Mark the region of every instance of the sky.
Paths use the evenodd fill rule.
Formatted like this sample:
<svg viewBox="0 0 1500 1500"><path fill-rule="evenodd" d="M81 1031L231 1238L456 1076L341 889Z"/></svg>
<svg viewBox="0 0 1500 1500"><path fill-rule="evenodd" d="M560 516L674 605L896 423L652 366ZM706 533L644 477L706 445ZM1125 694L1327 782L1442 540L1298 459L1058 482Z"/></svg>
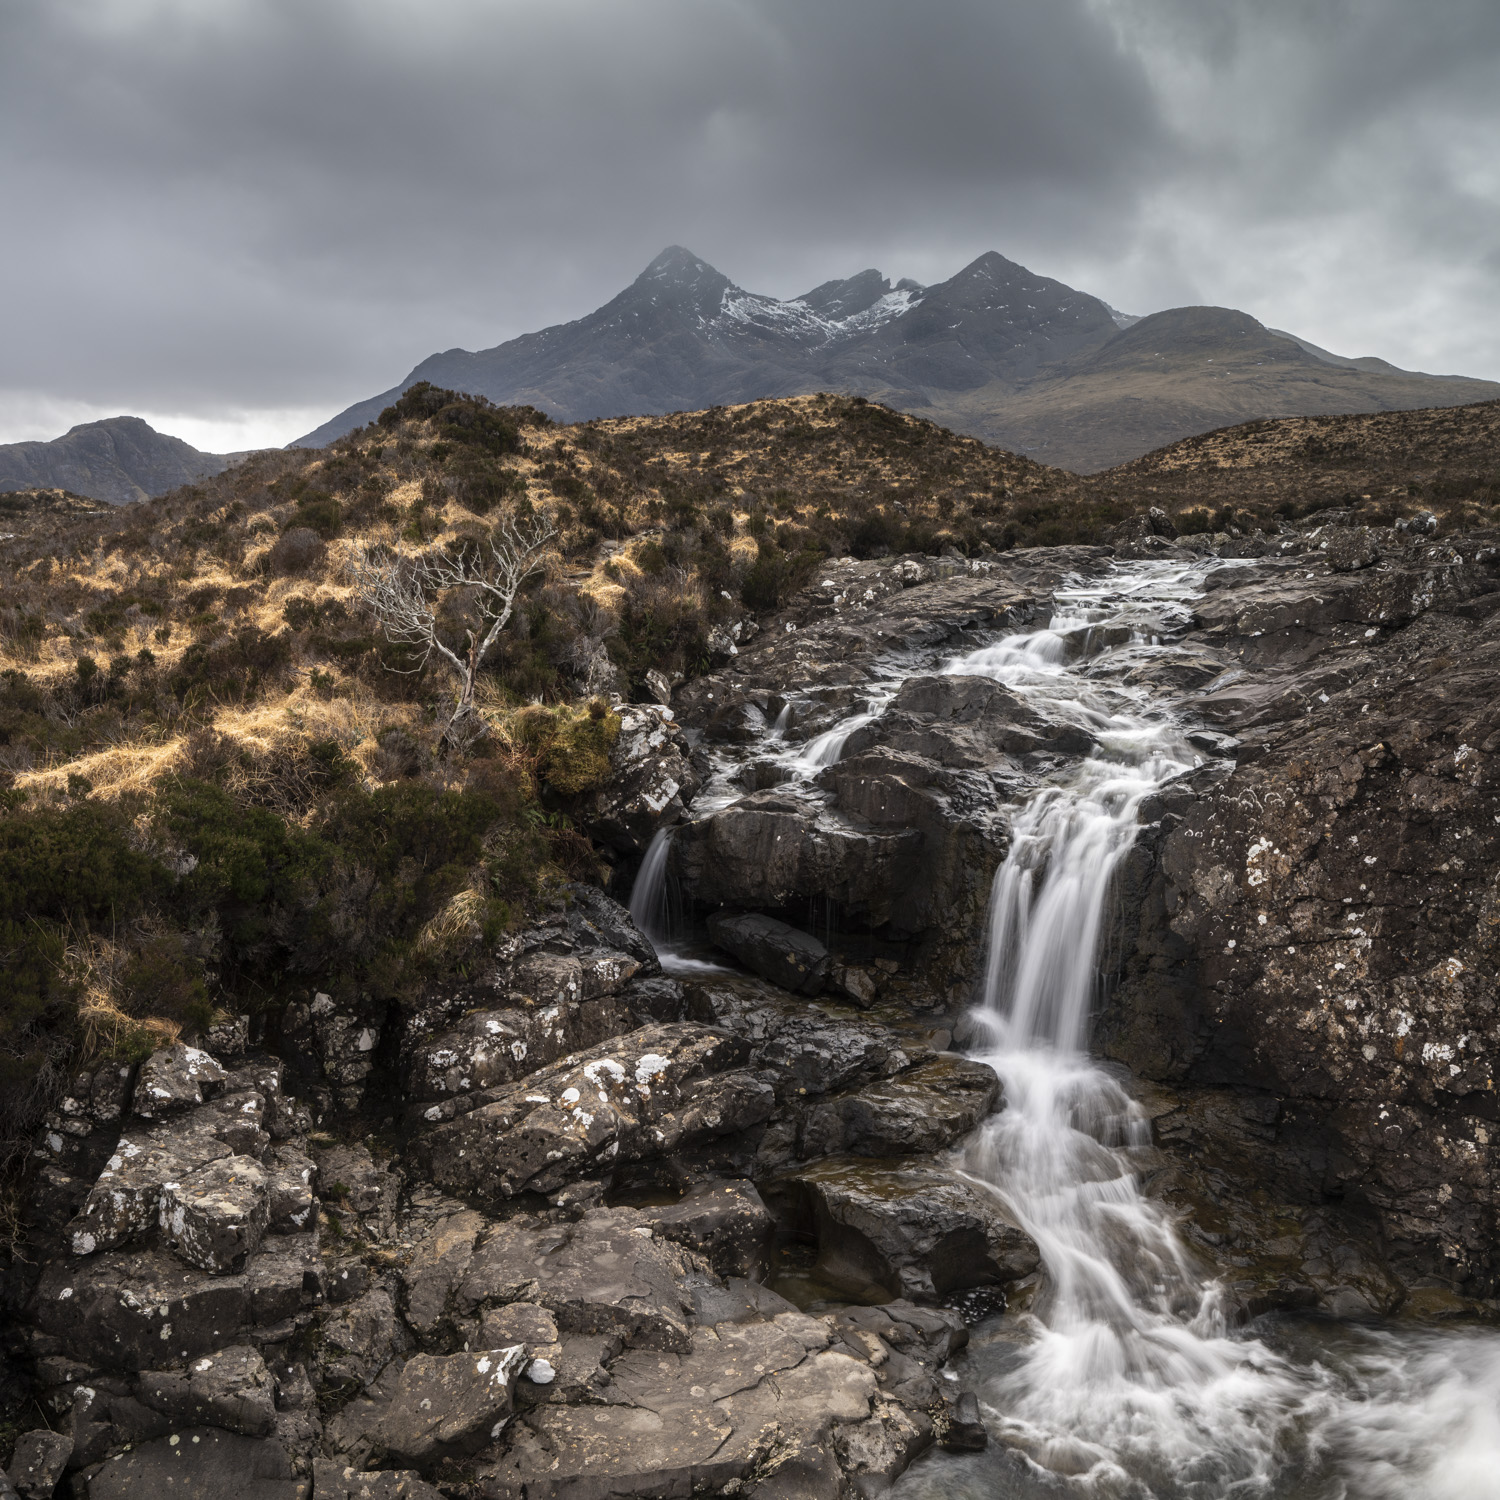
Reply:
<svg viewBox="0 0 1500 1500"><path fill-rule="evenodd" d="M747 289L787 297L868 267L933 283L991 248L1136 314L1197 302L1231 306L1346 355L1377 354L1410 369L1500 377L1500 3L1488 0L724 0L0 0L0 442L55 437L73 423L128 412L214 452L286 442L447 347L479 348L592 310L628 284L663 246L683 243Z"/></svg>

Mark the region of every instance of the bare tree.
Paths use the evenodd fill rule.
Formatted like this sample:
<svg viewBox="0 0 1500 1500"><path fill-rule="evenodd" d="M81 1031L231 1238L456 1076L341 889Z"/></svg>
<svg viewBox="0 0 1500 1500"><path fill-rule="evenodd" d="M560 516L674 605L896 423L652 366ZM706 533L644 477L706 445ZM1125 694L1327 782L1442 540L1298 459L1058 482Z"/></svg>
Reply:
<svg viewBox="0 0 1500 1500"><path fill-rule="evenodd" d="M474 695L478 670L512 614L515 600L526 581L543 570L556 530L550 517L539 515L526 520L502 519L486 543L470 542L413 555L374 553L361 546L349 564L357 596L370 606L388 641L417 648L422 656L412 672L424 670L434 656L452 673L457 685L456 705L442 739L451 743L460 737L474 711ZM449 628L450 640L444 640L444 626Z"/></svg>

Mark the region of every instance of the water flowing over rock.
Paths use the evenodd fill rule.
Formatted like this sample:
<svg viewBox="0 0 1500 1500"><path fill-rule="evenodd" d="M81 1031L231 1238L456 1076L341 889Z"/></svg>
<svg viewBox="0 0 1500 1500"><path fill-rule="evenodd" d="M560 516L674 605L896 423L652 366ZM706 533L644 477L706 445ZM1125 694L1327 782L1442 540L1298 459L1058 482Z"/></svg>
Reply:
<svg viewBox="0 0 1500 1500"><path fill-rule="evenodd" d="M385 999L312 974L282 1013L73 1078L34 1145L33 1276L14 1334L50 1424L16 1451L89 1496L341 1497L828 1496L1094 1493L1182 1500L1296 1492L1464 1500L1493 1488L1500 1340L1482 1328L1405 1319L1493 1309L1496 881L1500 538L1310 524L1270 538L1174 537L1148 524L1110 548L1041 549L990 559L830 560L782 616L673 696L675 718L641 705L593 827L639 874L629 908L583 884L449 974Z"/></svg>

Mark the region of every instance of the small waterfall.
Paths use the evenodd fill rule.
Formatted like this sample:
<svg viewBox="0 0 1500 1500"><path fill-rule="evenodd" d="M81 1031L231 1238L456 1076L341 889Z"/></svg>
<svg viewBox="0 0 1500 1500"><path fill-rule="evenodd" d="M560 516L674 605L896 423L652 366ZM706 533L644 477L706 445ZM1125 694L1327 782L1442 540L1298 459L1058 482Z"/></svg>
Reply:
<svg viewBox="0 0 1500 1500"><path fill-rule="evenodd" d="M659 949L672 940L674 915L668 876L668 865L671 843L671 830L663 827L657 829L647 850L631 891L629 909L633 922Z"/></svg>
<svg viewBox="0 0 1500 1500"><path fill-rule="evenodd" d="M628 907L632 920L652 943L665 973L686 977L727 972L724 966L680 952L687 927L675 879L668 871L673 829L659 827L648 847L632 889Z"/></svg>

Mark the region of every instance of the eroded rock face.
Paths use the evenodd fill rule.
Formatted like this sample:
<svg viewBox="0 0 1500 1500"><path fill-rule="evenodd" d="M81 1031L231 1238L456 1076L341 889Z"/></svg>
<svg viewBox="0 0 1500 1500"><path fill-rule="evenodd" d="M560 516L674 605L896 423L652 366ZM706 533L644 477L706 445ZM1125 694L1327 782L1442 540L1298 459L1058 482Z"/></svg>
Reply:
<svg viewBox="0 0 1500 1500"><path fill-rule="evenodd" d="M757 913L717 913L709 920L709 935L716 945L738 958L755 973L786 990L811 996L820 993L828 976L831 960L828 950L812 936L776 919Z"/></svg>
<svg viewBox="0 0 1500 1500"><path fill-rule="evenodd" d="M1500 667L1499 539L1476 536L1445 544L1382 538L1369 564L1331 573L1305 559L1225 574L1197 609L1206 634L1238 663L1196 701L1207 718L1238 739L1238 764L1206 768L1184 786L1167 789L1152 814L1158 830L1130 876L1139 943L1101 1034L1105 1046L1143 1074L1180 1088L1229 1088L1260 1116L1253 1174L1294 1211L1324 1203L1374 1217L1391 1264L1407 1282L1426 1274L1480 1295L1495 1286L1495 989L1500 831L1500 719L1494 687ZM1194 1154L1245 1153L1228 1115L1187 1111L1179 1135ZM1357 538L1330 528L1328 560L1335 569Z"/></svg>

